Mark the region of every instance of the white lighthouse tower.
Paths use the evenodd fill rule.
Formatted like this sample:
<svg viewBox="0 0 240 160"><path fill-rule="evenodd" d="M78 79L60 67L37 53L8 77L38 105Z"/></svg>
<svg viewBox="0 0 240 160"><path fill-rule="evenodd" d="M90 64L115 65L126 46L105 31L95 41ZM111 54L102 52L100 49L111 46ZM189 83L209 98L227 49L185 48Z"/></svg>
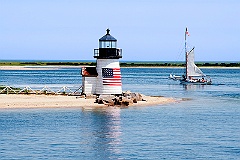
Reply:
<svg viewBox="0 0 240 160"><path fill-rule="evenodd" d="M103 37L99 39L99 49L94 49L94 58L97 58L97 64L96 69L98 74L97 79L96 90L96 94L113 94L117 95L118 94L122 94L122 87L121 74L119 62L119 58L122 58L122 51L121 49L117 49L117 39L110 35L109 31L111 30L107 29L107 33Z"/></svg>
<svg viewBox="0 0 240 160"><path fill-rule="evenodd" d="M99 39L99 49L94 49L94 56L97 60L96 62L97 66L95 67L83 67L82 69L83 85L83 94L91 94L102 95L106 94L111 95L118 95L122 94L122 89L121 72L119 63L119 59L122 58L122 49L117 48L117 41L114 37L110 35L109 31L111 30L107 29L107 33L103 37Z"/></svg>

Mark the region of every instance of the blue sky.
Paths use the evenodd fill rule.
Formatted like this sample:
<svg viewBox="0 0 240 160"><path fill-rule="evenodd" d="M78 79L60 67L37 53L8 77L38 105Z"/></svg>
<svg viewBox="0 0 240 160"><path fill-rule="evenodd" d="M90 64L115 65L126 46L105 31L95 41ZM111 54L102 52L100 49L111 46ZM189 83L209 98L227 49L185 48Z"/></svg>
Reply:
<svg viewBox="0 0 240 160"><path fill-rule="evenodd" d="M195 46L195 61L240 61L240 0L145 0L123 0L119 1L115 0L45 0L0 0L0 60L67 60L94 60L93 55L93 49L98 47L98 40L106 33L105 29L110 28L110 34L118 40L118 47L123 49L123 58L120 60L139 61L147 60L150 61L184 61L184 55L182 51L184 45L184 33L186 25L190 34L188 38L189 46Z"/></svg>

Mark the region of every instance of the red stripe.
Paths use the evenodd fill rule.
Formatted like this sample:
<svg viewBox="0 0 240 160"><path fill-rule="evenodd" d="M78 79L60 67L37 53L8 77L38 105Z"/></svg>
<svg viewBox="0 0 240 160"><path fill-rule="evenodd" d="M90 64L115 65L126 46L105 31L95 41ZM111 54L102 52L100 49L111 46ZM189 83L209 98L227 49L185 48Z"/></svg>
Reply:
<svg viewBox="0 0 240 160"><path fill-rule="evenodd" d="M122 84L120 83L115 83L117 84L112 83L110 84L103 84L103 85L116 86L122 86Z"/></svg>
<svg viewBox="0 0 240 160"><path fill-rule="evenodd" d="M112 68L113 70L113 77L111 78L103 78L103 85L116 86L122 86L121 79L121 75L120 68Z"/></svg>
<svg viewBox="0 0 240 160"><path fill-rule="evenodd" d="M121 80L121 78L103 78L103 80Z"/></svg>

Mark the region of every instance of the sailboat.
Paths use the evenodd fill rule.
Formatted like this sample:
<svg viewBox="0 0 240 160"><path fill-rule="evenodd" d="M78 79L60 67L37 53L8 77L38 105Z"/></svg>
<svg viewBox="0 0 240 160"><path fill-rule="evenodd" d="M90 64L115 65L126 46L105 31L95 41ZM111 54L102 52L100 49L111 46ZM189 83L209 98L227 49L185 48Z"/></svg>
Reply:
<svg viewBox="0 0 240 160"><path fill-rule="evenodd" d="M211 79L206 76L196 65L194 62L194 46L189 52L187 49L187 35L189 36L188 30L186 26L185 37L185 59L186 62L185 67L185 74L181 76L177 76L172 74L169 75L169 79L176 80L176 81L180 81L180 84L196 84L207 85L211 85L212 83Z"/></svg>

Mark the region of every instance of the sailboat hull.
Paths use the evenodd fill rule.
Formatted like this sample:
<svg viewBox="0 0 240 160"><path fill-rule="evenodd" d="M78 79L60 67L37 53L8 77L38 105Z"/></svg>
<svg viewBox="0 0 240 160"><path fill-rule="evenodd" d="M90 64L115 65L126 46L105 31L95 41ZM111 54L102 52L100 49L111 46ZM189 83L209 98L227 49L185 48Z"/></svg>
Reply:
<svg viewBox="0 0 240 160"><path fill-rule="evenodd" d="M212 83L212 81L201 82L197 81L184 80L180 80L180 84L187 84L200 85L211 85Z"/></svg>

